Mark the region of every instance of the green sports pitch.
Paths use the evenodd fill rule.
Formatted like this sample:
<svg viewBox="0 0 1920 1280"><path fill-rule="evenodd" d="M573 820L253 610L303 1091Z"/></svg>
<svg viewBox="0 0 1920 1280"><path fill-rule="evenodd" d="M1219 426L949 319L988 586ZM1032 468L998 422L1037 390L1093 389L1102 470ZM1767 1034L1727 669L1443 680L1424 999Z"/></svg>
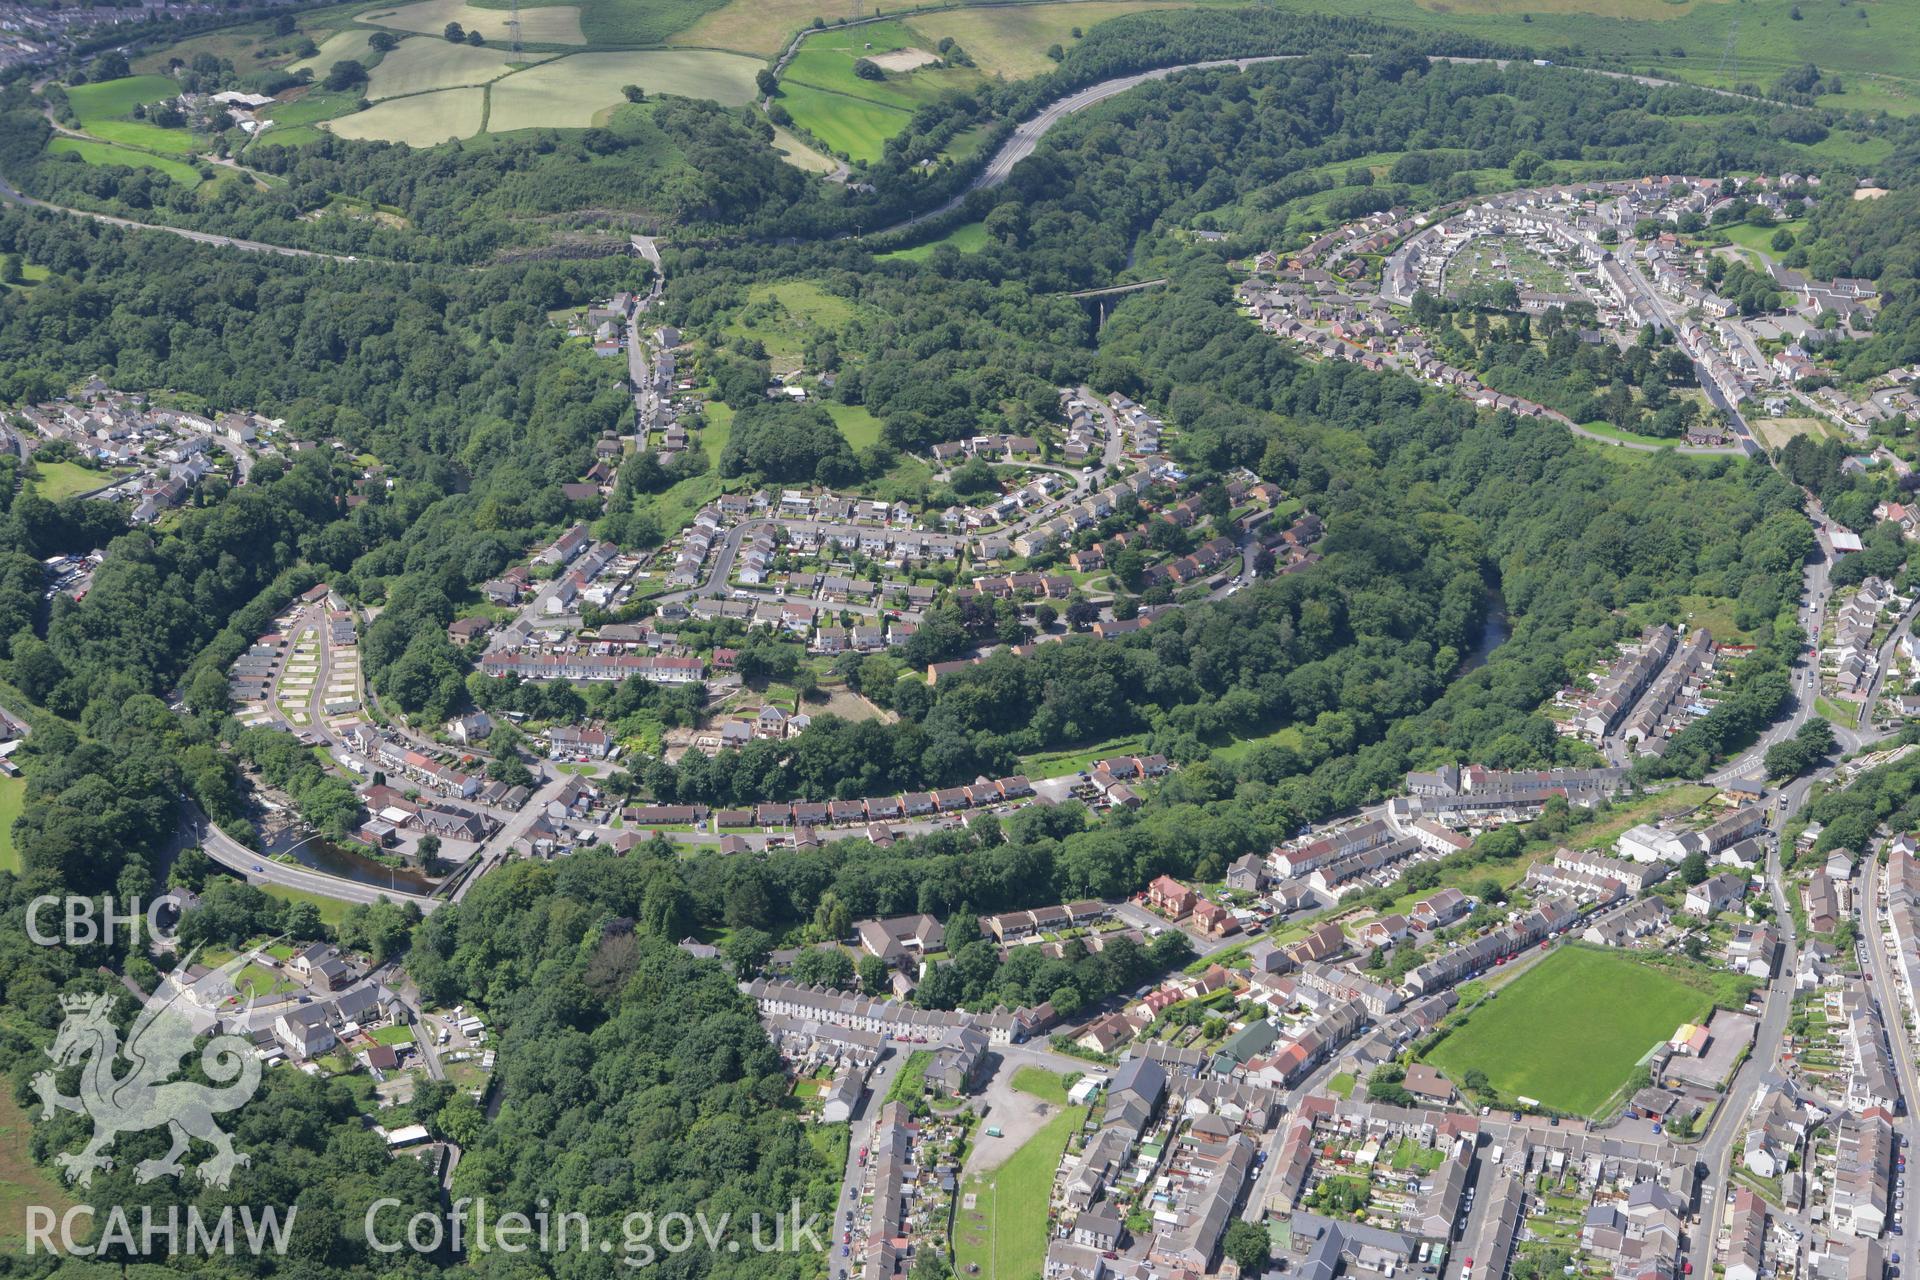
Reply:
<svg viewBox="0 0 1920 1280"><path fill-rule="evenodd" d="M1563 946L1477 1008L1425 1057L1458 1086L1469 1071L1480 1070L1504 1098L1530 1097L1555 1110L1593 1116L1608 1104L1649 1049L1671 1036L1681 1024L1705 1019L1712 1006L1711 996L1622 952Z"/></svg>

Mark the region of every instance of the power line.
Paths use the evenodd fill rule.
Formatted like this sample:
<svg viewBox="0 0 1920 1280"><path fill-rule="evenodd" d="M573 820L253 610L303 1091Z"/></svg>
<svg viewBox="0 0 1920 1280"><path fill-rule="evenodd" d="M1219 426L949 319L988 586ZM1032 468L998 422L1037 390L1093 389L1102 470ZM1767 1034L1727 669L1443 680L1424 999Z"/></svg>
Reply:
<svg viewBox="0 0 1920 1280"><path fill-rule="evenodd" d="M1737 8L1732 12L1730 26L1718 70L1722 74L1731 73L1732 83L1737 86L1739 77L1739 63L1737 46L1740 21L1740 14Z"/></svg>

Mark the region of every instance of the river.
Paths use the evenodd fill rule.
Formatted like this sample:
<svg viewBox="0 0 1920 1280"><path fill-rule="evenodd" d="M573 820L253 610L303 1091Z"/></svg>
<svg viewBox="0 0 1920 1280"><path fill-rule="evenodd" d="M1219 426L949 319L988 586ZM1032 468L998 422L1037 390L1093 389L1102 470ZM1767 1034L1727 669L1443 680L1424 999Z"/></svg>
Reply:
<svg viewBox="0 0 1920 1280"><path fill-rule="evenodd" d="M313 870L366 885L421 894L432 893L436 883L415 871L393 868L323 837L301 834L298 827L285 827L267 841L265 852L271 855L291 853L294 861Z"/></svg>
<svg viewBox="0 0 1920 1280"><path fill-rule="evenodd" d="M1511 637L1511 624L1502 599L1497 593L1484 621L1480 641L1458 668L1455 678L1468 674L1484 665L1495 651Z"/></svg>

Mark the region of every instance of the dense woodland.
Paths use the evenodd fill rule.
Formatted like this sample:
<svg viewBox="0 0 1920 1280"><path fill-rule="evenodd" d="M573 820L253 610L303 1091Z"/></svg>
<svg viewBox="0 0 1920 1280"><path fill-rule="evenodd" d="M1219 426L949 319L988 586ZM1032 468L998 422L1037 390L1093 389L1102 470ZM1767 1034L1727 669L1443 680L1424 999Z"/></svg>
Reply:
<svg viewBox="0 0 1920 1280"><path fill-rule="evenodd" d="M1459 759L1515 768L1581 759L1537 708L1646 620L1684 618L1683 596L1719 599L1759 645L1730 696L1652 768L1690 774L1740 740L1785 698L1793 589L1811 538L1793 486L1756 462L1600 453L1546 423L1490 416L1396 376L1301 361L1237 313L1221 252L1165 233L1210 216L1262 238L1308 231L1322 216L1285 196L1295 175L1382 149L1475 150L1474 173L1510 166L1521 153L1632 172L1771 167L1794 155L1758 109L1701 94L1384 57L1367 62L1321 57L1152 84L1068 123L987 204L992 243L980 254L880 262L857 243L688 246L669 261L669 317L706 334L761 280L804 277L863 306L859 328L835 336L841 395L882 419L884 452L848 458L809 421L804 451L782 447L785 410L741 413L723 470L883 469L889 450L1052 415L1056 386L1084 379L1152 403L1180 428L1180 459L1198 479L1243 466L1279 484L1326 520L1323 562L1216 604L1171 611L1126 640L1073 640L889 694L898 724L820 719L796 743L634 769L640 792L713 802L871 793L1012 770L1021 754L1137 733L1184 764L1140 810L1097 820L1071 804L876 848L855 841L771 856L674 856L659 847L506 867L411 931L393 909L351 915L342 939L407 961L428 997L486 1008L498 1027L503 1104L495 1120L429 1089L413 1115L466 1148L454 1189L525 1209L543 1196L607 1222L629 1208L726 1208L738 1216L832 1197L836 1171L785 1110L773 1052L724 972L671 946L693 931L827 932L871 914L980 912L1137 890L1159 872L1216 876L1230 859L1391 788L1405 769ZM145 957L27 947L17 917L32 892L141 893L166 873L182 792L224 821L241 817L235 750L323 807L336 802L297 759L226 722L223 668L274 610L317 580L384 611L363 639L363 667L388 705L431 720L472 704L566 712L565 694L479 679L444 629L481 583L578 515L558 490L591 466L593 440L632 421L618 370L565 342L544 313L646 282L634 260L534 262L472 270L245 256L33 212L5 211L0 244L53 275L0 297L0 399L43 399L95 374L120 387L164 388L203 408L257 408L324 446L160 530L128 531L100 504L46 502L0 474L0 693L32 714L27 812L15 834L27 873L0 877L0 1062L19 1101L56 1024L61 990L123 990L99 965L151 982ZM300 1276L427 1275L430 1262L370 1259L336 1209L383 1193L424 1204L436 1191L416 1167L373 1148L345 1087L275 1071L238 1135L254 1159L233 1196L303 1204ZM997 967L965 948L927 999L954 1005L1106 994L1168 956ZM288 158L289 170L364 164L423 225L492 181L472 154L345 148ZM1006 637L1002 610L937 610L908 656L933 661ZM636 683L575 696L617 721L691 722L698 699ZM110 554L85 601L42 610L35 560L100 545ZM1104 330L1061 289L1111 280L1139 250L1171 281L1115 307ZM205 937L230 940L295 918L258 895L220 888ZM1240 33L1146 14L1169 59L1203 56ZM654 478L627 476L601 533L632 534L657 510ZM131 1165L165 1141L123 1137L118 1168L93 1194L130 1204L175 1193L131 1186ZM676 1275L806 1274L798 1262L693 1253ZM1096 32L1060 69L1087 82L1139 64ZM499 1277L590 1274L573 1262L491 1256L474 1267ZM412 255L474 260L505 243L483 208L469 241ZM1408 169L1409 198L1431 199L1469 170L1434 163ZM350 509L358 452L375 454L389 479ZM1629 376L1644 397L1663 355L1648 347ZM1477 662L1490 619L1505 616L1512 637ZM38 1130L36 1151L73 1144L70 1124ZM205 885L208 869L188 853L170 873ZM542 184L537 139L515 183Z"/></svg>

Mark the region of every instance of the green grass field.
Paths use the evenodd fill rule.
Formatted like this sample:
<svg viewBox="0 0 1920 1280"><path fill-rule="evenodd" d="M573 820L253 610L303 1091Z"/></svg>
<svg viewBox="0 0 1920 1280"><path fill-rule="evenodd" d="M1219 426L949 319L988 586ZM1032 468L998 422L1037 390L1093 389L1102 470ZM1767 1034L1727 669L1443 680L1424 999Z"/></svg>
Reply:
<svg viewBox="0 0 1920 1280"><path fill-rule="evenodd" d="M86 132L105 141L172 155L186 155L197 149L199 144L194 134L183 128L165 128L147 121L127 120L99 120L86 125Z"/></svg>
<svg viewBox="0 0 1920 1280"><path fill-rule="evenodd" d="M1733 243L1767 258L1778 256L1771 247L1771 240L1778 231L1783 229L1796 236L1805 228L1805 220L1801 219L1766 227L1761 227L1743 223L1735 226L1724 228L1727 238Z"/></svg>
<svg viewBox="0 0 1920 1280"><path fill-rule="evenodd" d="M459 22L466 31L479 31L486 41L507 41L510 37L507 8L482 8L455 0L417 0L419 2L369 9L356 16L358 21L395 30L416 32L439 38L449 22ZM524 8L521 14L521 38L526 45L582 45L587 42L581 28L581 9L574 4Z"/></svg>
<svg viewBox="0 0 1920 1280"><path fill-rule="evenodd" d="M757 60L712 50L653 50L576 54L511 75L493 85L488 128L491 133L538 127L588 127L596 123L596 116L624 103L623 86L636 83L649 93L713 99L726 105L742 105L753 99L755 74L762 66Z"/></svg>
<svg viewBox="0 0 1920 1280"><path fill-rule="evenodd" d="M180 87L171 78L163 75L140 75L70 87L66 90L69 102L84 125L91 125L95 120L112 119L128 115L135 106L152 105L177 95Z"/></svg>
<svg viewBox="0 0 1920 1280"><path fill-rule="evenodd" d="M505 76L510 68L503 52L453 43L437 38L410 38L388 53L371 71L365 96L373 100L405 96L441 89L481 85Z"/></svg>
<svg viewBox="0 0 1920 1280"><path fill-rule="evenodd" d="M184 128L164 128L148 121L128 118L135 107L155 104L177 95L179 87L171 78L161 75L141 75L67 88L68 99L85 132L106 142L148 149L170 155L183 155L196 147L194 135Z"/></svg>
<svg viewBox="0 0 1920 1280"><path fill-rule="evenodd" d="M1647 1051L1683 1023L1703 1019L1712 1006L1709 996L1622 953L1564 946L1475 1010L1466 1024L1447 1037L1425 1058L1458 1083L1469 1070L1481 1070L1504 1097L1530 1096L1555 1109L1591 1116L1607 1103Z"/></svg>
<svg viewBox="0 0 1920 1280"><path fill-rule="evenodd" d="M854 161L876 162L882 154L885 142L906 125L910 117L906 110L787 81L782 87L780 99L796 123L810 131L825 147Z"/></svg>
<svg viewBox="0 0 1920 1280"><path fill-rule="evenodd" d="M939 66L925 61L933 52L931 43L923 46L921 36L904 22L892 21L819 32L806 39L783 75L783 79L907 109L935 99L945 92L977 86L984 77L973 68ZM855 65L863 59L885 68L883 79L870 79L855 75Z"/></svg>
<svg viewBox="0 0 1920 1280"><path fill-rule="evenodd" d="M916 59L931 58L933 45L903 21L892 21L821 32L807 38L782 76L782 95L795 121L853 159L877 160L886 137L904 127L911 110L951 92L979 87L985 79L977 69L956 66L914 65ZM855 74L854 67L863 59L885 68L884 79L873 80ZM890 118L862 108L857 103L897 110Z"/></svg>
<svg viewBox="0 0 1920 1280"><path fill-rule="evenodd" d="M25 1243L26 1212L30 1206L43 1206L61 1215L75 1203L66 1193L58 1176L32 1163L28 1149L31 1127L27 1114L13 1102L10 1091L0 1091L0 1245L9 1249Z"/></svg>
<svg viewBox="0 0 1920 1280"><path fill-rule="evenodd" d="M309 69L316 78L323 78L336 61L351 60L371 64L374 54L369 42L374 32L366 28L350 28L333 33L318 43L318 52L312 57L297 60L288 64L287 71L295 73Z"/></svg>
<svg viewBox="0 0 1920 1280"><path fill-rule="evenodd" d="M338 926L343 920L346 911L351 904L335 899L274 884L263 884L258 886L268 896L287 902L310 903L318 909L322 921L330 926Z"/></svg>
<svg viewBox="0 0 1920 1280"><path fill-rule="evenodd" d="M880 442L883 424L864 405L850 405L827 400L823 405L851 446L857 451Z"/></svg>
<svg viewBox="0 0 1920 1280"><path fill-rule="evenodd" d="M0 778L0 871L19 873L23 870L22 857L13 840L13 827L22 812L26 787L26 779L18 777Z"/></svg>
<svg viewBox="0 0 1920 1280"><path fill-rule="evenodd" d="M22 280L6 287L11 290L27 290L48 278L50 273L49 268L42 265L23 262L21 266Z"/></svg>
<svg viewBox="0 0 1920 1280"><path fill-rule="evenodd" d="M983 74L1011 80L1046 74L1056 66L1045 52L1054 43L1070 48L1076 41L1072 30L1077 27L1083 35L1095 25L1110 18L1136 12L1192 7L1195 0L1090 0L1080 3L1058 3L954 8L910 17L907 22L923 47L932 49L942 37L951 37L964 48Z"/></svg>
<svg viewBox="0 0 1920 1280"><path fill-rule="evenodd" d="M1064 1106L1067 1102L1068 1078L1040 1067L1028 1065L1017 1068L1011 1082L1015 1089L1056 1105Z"/></svg>
<svg viewBox="0 0 1920 1280"><path fill-rule="evenodd" d="M1111 740L1085 747L1027 755L1020 758L1021 771L1032 778L1058 777L1089 770L1095 760L1126 754L1135 754L1146 750L1146 740L1143 736Z"/></svg>
<svg viewBox="0 0 1920 1280"><path fill-rule="evenodd" d="M1659 448L1683 446L1685 442L1681 440L1650 436L1623 430L1603 421L1595 421L1582 424L1582 428L1596 436L1628 444L1645 445Z"/></svg>
<svg viewBox="0 0 1920 1280"><path fill-rule="evenodd" d="M481 131L485 117L486 89L476 87L448 89L377 103L367 110L327 121L325 128L345 138L399 142L422 148L454 139L470 137Z"/></svg>
<svg viewBox="0 0 1920 1280"><path fill-rule="evenodd" d="M877 258L892 260L925 261L942 245L947 245L962 253L978 252L990 242L983 222L970 222L958 226L941 237L921 244L876 255Z"/></svg>
<svg viewBox="0 0 1920 1280"><path fill-rule="evenodd" d="M1706 627L1718 642L1739 644L1757 643L1758 637L1744 631L1736 625L1733 618L1735 602L1726 597L1698 595L1680 596L1678 603L1688 612L1686 625L1690 628Z"/></svg>
<svg viewBox="0 0 1920 1280"><path fill-rule="evenodd" d="M1288 724L1263 734L1235 739L1216 748L1212 753L1214 758L1226 761L1239 759L1266 745L1281 745L1297 751L1305 745L1305 736L1298 725Z"/></svg>
<svg viewBox="0 0 1920 1280"><path fill-rule="evenodd" d="M50 501L55 501L100 488L114 479L109 473L90 469L73 462L34 463L38 476L33 482L37 492Z"/></svg>
<svg viewBox="0 0 1920 1280"><path fill-rule="evenodd" d="M57 135L48 142L47 152L51 155L74 155L91 165L155 169L183 186L196 187L202 182L198 171L185 161L163 157L103 142L89 141Z"/></svg>
<svg viewBox="0 0 1920 1280"><path fill-rule="evenodd" d="M1920 0L1888 0L1870 5L1798 5L1792 0L1574 0L1276 0L1282 9L1362 17L1429 30L1440 29L1543 49L1574 46L1622 57L1633 69L1723 87L1745 82L1765 88L1783 71L1807 62L1843 76L1847 93L1821 99L1821 105L1910 114L1920 110L1920 46L1900 35L1920 25ZM1731 35L1735 59L1722 61Z"/></svg>
<svg viewBox="0 0 1920 1280"><path fill-rule="evenodd" d="M1048 1203L1056 1167L1071 1136L1086 1119L1086 1108L1064 1108L999 1167L967 1179L961 1193L975 1195L975 1211L957 1210L954 1218L953 1241L956 1274L995 1277L1023 1277L1041 1274L1049 1235L1046 1215L1033 1210Z"/></svg>
<svg viewBox="0 0 1920 1280"><path fill-rule="evenodd" d="M1839 699L1832 699L1823 694L1816 697L1815 706L1816 711L1835 725L1851 729L1858 727L1859 713L1859 705Z"/></svg>
<svg viewBox="0 0 1920 1280"><path fill-rule="evenodd" d="M276 105L267 113L274 126L260 135L252 145L299 145L320 139L322 132L316 127L320 122L345 116L355 112L356 96L345 93L331 93L314 87L289 101Z"/></svg>
<svg viewBox="0 0 1920 1280"><path fill-rule="evenodd" d="M668 43L672 37L723 4L727 0L584 0L579 6L579 23L587 41L596 45L651 45ZM477 7L488 9L508 9L511 0L476 0ZM522 5L523 20L536 6Z"/></svg>
<svg viewBox="0 0 1920 1280"><path fill-rule="evenodd" d="M415 1038L412 1027L401 1025L378 1028L368 1034L377 1043L393 1047L399 1047L414 1043Z"/></svg>
<svg viewBox="0 0 1920 1280"><path fill-rule="evenodd" d="M300 985L257 963L247 963L235 977L234 987L242 999L265 1000L269 997L298 990Z"/></svg>

